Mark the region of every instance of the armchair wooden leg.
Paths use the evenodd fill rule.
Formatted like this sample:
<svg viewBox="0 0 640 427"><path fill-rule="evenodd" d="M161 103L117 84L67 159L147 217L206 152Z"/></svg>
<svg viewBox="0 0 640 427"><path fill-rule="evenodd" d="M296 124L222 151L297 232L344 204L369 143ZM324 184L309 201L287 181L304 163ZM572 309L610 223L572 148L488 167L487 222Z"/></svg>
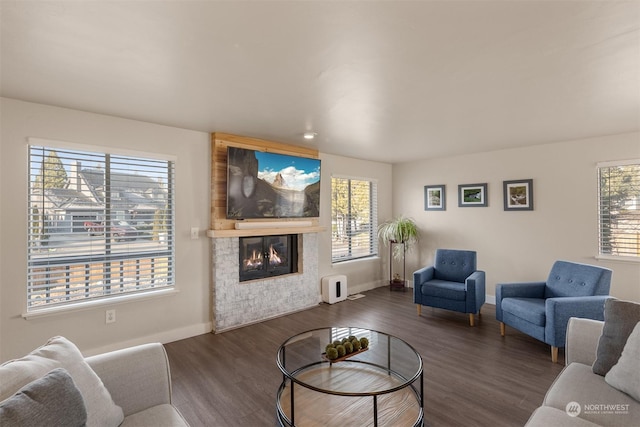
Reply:
<svg viewBox="0 0 640 427"><path fill-rule="evenodd" d="M505 336L506 328L505 329L505 324L502 322L500 322L500 332L501 336Z"/></svg>
<svg viewBox="0 0 640 427"><path fill-rule="evenodd" d="M475 326L475 320L474 315L473 313L469 313L469 319L470 325L471 327Z"/></svg>
<svg viewBox="0 0 640 427"><path fill-rule="evenodd" d="M421 314L421 304L417 304L416 306L417 308L417 313L419 317Z"/></svg>
<svg viewBox="0 0 640 427"><path fill-rule="evenodd" d="M551 354L552 362L554 363L558 363L558 347L551 346Z"/></svg>

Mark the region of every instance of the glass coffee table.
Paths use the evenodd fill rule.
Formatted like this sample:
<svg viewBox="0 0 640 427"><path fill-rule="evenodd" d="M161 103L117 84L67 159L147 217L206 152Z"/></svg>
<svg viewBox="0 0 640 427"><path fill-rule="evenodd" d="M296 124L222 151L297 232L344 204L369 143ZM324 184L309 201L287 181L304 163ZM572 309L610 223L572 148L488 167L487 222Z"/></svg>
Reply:
<svg viewBox="0 0 640 427"><path fill-rule="evenodd" d="M367 329L350 327L327 327L308 331L292 336L281 345L277 353L277 364L283 375L283 380L278 390L276 401L278 422L283 426L323 426L330 425L387 426L422 426L424 422L423 403L423 366L421 357L415 349L403 340L385 333ZM336 360L328 360L325 351L327 344L349 337L368 339L368 347Z"/></svg>

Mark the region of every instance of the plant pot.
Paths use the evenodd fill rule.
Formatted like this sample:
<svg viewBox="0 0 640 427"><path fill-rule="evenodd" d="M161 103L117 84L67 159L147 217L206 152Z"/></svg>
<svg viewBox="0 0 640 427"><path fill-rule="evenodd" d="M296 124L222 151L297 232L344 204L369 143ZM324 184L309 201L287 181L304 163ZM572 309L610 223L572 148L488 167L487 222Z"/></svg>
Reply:
<svg viewBox="0 0 640 427"><path fill-rule="evenodd" d="M390 288L391 290L396 289L405 289L405 280L397 279L394 279L390 280Z"/></svg>

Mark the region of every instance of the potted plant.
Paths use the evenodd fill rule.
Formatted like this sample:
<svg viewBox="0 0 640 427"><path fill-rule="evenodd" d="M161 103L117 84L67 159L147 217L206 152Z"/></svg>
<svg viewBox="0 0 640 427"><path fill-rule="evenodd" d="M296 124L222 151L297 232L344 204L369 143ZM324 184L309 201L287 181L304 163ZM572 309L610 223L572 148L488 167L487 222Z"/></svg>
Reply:
<svg viewBox="0 0 640 427"><path fill-rule="evenodd" d="M393 247L392 252L392 257L397 260L402 260L403 264L403 277L405 273L405 253L419 240L419 234L417 226L413 219L400 216L385 222L378 227L378 236L385 246L391 245ZM390 286L404 287L405 277L400 278L399 274L397 274L390 279ZM390 278L392 274L392 259L390 259Z"/></svg>

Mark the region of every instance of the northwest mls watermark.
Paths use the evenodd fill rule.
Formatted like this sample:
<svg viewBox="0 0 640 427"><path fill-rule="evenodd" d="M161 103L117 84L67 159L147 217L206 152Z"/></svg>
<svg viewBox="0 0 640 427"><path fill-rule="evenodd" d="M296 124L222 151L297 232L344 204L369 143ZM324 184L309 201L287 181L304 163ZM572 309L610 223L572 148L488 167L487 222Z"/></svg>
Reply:
<svg viewBox="0 0 640 427"><path fill-rule="evenodd" d="M629 412L629 404L613 404L591 403L582 405L573 401L566 404L565 410L568 415L572 417L578 417L581 413L585 415L593 414L602 415L627 415Z"/></svg>

